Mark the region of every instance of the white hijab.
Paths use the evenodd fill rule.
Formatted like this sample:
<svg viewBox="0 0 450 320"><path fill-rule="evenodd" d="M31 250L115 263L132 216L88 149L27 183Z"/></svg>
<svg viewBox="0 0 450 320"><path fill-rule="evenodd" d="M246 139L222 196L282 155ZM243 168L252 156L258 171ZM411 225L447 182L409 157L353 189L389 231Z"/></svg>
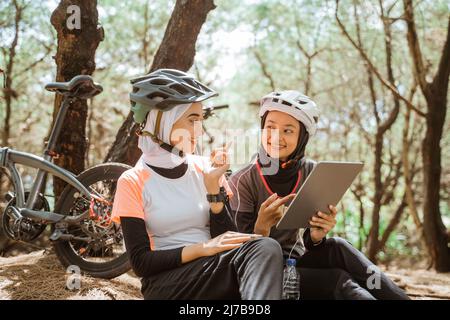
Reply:
<svg viewBox="0 0 450 320"><path fill-rule="evenodd" d="M161 147L148 136L139 136L138 142L138 146L143 153L141 157L147 164L158 167L167 168L173 168L185 161L185 158L169 152ZM159 138L165 143L170 144L170 136L174 123L180 119L183 114L187 111L192 104L181 104L168 111L164 111L161 120L159 132L157 133ZM148 115L144 131L147 131L153 134L154 132L158 110L151 110Z"/></svg>

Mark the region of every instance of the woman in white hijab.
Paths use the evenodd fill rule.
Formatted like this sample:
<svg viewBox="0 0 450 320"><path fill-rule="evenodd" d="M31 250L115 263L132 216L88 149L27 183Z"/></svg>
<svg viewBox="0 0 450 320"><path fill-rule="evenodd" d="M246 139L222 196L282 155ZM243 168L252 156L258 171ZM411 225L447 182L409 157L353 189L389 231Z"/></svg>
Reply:
<svg viewBox="0 0 450 320"><path fill-rule="evenodd" d="M159 167L166 168L173 168L181 164L185 159L162 148L159 143L155 142L149 135L141 134L138 141L138 146L142 152L142 157L146 163ZM165 143L170 144L170 136L172 131L172 127L191 106L193 104L182 104L166 112L162 113L161 123L159 135L160 139ZM154 132L155 129L157 116L159 111L155 109L150 111L144 128L143 133Z"/></svg>
<svg viewBox="0 0 450 320"><path fill-rule="evenodd" d="M126 247L133 270L142 280L142 292L145 299L281 299L283 257L280 246L275 240L253 234L238 233L231 219L228 200L231 195L223 175L229 166L226 148L216 150L211 157L212 164L206 159L194 154L198 138L202 135L203 110L201 102L216 94L191 76L176 70L158 70L134 82L131 97L136 120L142 121L138 147L144 152L135 167L125 172L119 179L113 207L113 220L121 224Z"/></svg>

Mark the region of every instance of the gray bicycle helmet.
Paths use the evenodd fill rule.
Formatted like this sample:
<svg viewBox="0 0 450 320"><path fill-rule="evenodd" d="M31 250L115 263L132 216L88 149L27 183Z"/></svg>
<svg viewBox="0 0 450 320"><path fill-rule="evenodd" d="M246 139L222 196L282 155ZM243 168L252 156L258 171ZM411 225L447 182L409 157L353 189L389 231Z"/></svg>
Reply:
<svg viewBox="0 0 450 320"><path fill-rule="evenodd" d="M130 81L133 87L132 93L130 93L131 109L134 114L134 120L138 123L143 123L149 111L153 109L157 109L163 111L167 111L180 104L199 102L218 95L218 93L198 81L191 75L181 71L173 69L159 69L147 75L135 78Z"/></svg>

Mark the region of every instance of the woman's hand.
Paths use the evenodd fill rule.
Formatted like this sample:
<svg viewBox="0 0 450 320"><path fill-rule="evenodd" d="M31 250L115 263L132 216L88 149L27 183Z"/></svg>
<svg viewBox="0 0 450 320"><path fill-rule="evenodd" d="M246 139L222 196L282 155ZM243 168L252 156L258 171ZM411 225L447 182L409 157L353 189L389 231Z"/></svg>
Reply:
<svg viewBox="0 0 450 320"><path fill-rule="evenodd" d="M187 246L183 248L181 256L181 262L184 264L199 258L207 256L212 256L218 253L226 251L231 250L240 246L246 242L258 238L262 235L254 234L239 233L237 232L229 231L227 232L207 241L208 242L203 243L199 243Z"/></svg>
<svg viewBox="0 0 450 320"><path fill-rule="evenodd" d="M336 220L337 210L334 206L329 205L330 214L326 214L320 211L318 211L316 215L311 218L310 223L311 226L310 231L310 237L314 244L322 240L327 234L330 231L334 228L336 224Z"/></svg>
<svg viewBox="0 0 450 320"><path fill-rule="evenodd" d="M203 244L203 256L211 256L221 252L230 250L236 248L240 246L244 243L253 239L261 237L261 235L253 234L240 233L231 231L229 231L216 237L210 240Z"/></svg>
<svg viewBox="0 0 450 320"><path fill-rule="evenodd" d="M221 148L215 149L211 154L210 158L213 168L208 172L203 172L204 182L206 189L209 194L218 194L220 189L220 184L219 182L224 173L228 170L230 166L229 161L228 148L230 147L230 143Z"/></svg>
<svg viewBox="0 0 450 320"><path fill-rule="evenodd" d="M258 214L254 229L254 232L260 234L264 236L268 236L273 225L277 224L279 220L280 220L284 213L284 204L291 200L295 197L295 194L291 194L287 196L279 198L275 192L261 204Z"/></svg>

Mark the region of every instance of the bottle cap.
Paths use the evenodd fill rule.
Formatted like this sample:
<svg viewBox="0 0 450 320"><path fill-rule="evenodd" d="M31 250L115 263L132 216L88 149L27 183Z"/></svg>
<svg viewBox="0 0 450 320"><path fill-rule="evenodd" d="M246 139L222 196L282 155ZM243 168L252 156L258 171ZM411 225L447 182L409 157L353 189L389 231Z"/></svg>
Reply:
<svg viewBox="0 0 450 320"><path fill-rule="evenodd" d="M295 268L296 264L296 259L287 259L286 263L288 267L289 266L294 266Z"/></svg>

